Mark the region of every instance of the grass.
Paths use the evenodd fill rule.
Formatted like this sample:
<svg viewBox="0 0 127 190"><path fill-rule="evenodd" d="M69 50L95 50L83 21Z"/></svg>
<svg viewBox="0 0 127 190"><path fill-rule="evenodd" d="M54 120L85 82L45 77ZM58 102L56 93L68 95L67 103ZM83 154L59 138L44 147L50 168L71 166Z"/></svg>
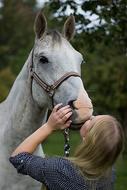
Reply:
<svg viewBox="0 0 127 190"><path fill-rule="evenodd" d="M56 132L50 136L44 143L43 146L45 154L49 155L50 156L58 155L59 156L63 156L64 154L64 137L62 133L63 132ZM115 190L127 190L127 158L125 159L119 158L119 159L116 164L115 169L116 167L116 177ZM80 143L81 139L80 140L79 132L75 131L71 131L70 134L70 142L71 150L70 155L72 155L76 146Z"/></svg>
<svg viewBox="0 0 127 190"><path fill-rule="evenodd" d="M115 190L127 190L127 158L125 159L119 158L119 159L116 164L116 179Z"/></svg>
<svg viewBox="0 0 127 190"><path fill-rule="evenodd" d="M64 136L62 132L56 132L54 133L47 139L43 145L44 151L46 154L50 156L55 155L63 156L64 152ZM78 132L74 131L71 131L70 136L70 142L71 150L70 152L72 155L75 148L80 142L80 138Z"/></svg>

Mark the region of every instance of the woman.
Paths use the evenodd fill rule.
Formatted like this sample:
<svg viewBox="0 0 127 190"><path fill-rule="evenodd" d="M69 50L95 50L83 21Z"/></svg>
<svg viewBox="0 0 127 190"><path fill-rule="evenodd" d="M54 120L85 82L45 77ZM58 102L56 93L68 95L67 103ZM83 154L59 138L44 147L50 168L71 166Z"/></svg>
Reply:
<svg viewBox="0 0 127 190"><path fill-rule="evenodd" d="M54 130L63 129L69 127L71 123L70 116L72 115L72 111L69 105L61 108L61 104L57 104L54 108L47 122L21 143L12 154L10 158L10 162L14 165L18 172L23 174L28 175L44 184L49 190L90 190L94 189L99 190L109 190L113 189L113 174L112 167L123 148L123 134L122 129L118 121L114 117L107 115L102 115L93 117L84 124L80 130L80 134L82 138L82 144L78 147L74 157L70 158L55 157L51 158L43 158L36 156L32 154L40 143L42 143Z"/></svg>

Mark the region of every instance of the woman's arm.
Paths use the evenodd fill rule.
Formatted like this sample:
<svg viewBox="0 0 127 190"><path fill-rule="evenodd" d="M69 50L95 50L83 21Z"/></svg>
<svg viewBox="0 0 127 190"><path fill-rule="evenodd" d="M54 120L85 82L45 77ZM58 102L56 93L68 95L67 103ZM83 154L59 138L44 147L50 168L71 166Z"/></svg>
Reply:
<svg viewBox="0 0 127 190"><path fill-rule="evenodd" d="M47 122L38 129L32 134L23 141L14 151L11 156L15 156L20 153L25 152L32 153L36 150L37 146L45 140L54 130L63 129L64 129L70 126L71 122L71 120L69 119L72 114L72 111L69 105L68 105L64 107L60 108L62 104L59 104L55 106Z"/></svg>

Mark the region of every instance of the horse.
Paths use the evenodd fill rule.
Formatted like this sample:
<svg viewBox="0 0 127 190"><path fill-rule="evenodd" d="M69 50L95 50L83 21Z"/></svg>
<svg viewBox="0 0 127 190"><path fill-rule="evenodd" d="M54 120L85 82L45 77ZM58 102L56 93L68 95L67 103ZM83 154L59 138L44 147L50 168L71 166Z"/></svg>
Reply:
<svg viewBox="0 0 127 190"><path fill-rule="evenodd" d="M47 28L47 21L43 13L39 12L36 17L34 22L35 42L33 47L21 71L17 77L7 97L0 105L0 190L41 190L41 184L28 176L24 176L18 173L9 162L9 158L13 150L28 136L41 126L46 120L48 110L52 110L53 106L62 102L64 106L70 104L73 110L72 122L75 126L87 120L91 117L93 110L92 102L84 88L80 75L81 73L80 69L83 58L79 52L73 48L69 41L73 38L75 31L75 19L71 14L64 23L63 33L60 33L56 30L49 31ZM44 153L41 144L36 150L34 154L44 157Z"/></svg>

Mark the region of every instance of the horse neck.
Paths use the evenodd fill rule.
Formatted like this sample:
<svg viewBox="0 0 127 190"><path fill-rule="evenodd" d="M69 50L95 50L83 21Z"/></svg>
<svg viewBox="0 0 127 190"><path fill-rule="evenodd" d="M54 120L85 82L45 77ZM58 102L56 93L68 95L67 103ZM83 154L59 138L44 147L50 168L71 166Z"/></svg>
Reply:
<svg viewBox="0 0 127 190"><path fill-rule="evenodd" d="M11 142L13 138L14 140L15 141L11 143L14 145L17 144L33 132L42 124L42 122L45 118L47 108L43 107L44 108L40 108L33 100L31 94L30 80L28 74L28 65L31 60L31 55L30 55L24 66L22 70L15 81L11 90L5 102L6 112L6 119L8 118L9 123L5 130L5 131L9 129L8 135L9 133L8 141L10 136L10 140Z"/></svg>

